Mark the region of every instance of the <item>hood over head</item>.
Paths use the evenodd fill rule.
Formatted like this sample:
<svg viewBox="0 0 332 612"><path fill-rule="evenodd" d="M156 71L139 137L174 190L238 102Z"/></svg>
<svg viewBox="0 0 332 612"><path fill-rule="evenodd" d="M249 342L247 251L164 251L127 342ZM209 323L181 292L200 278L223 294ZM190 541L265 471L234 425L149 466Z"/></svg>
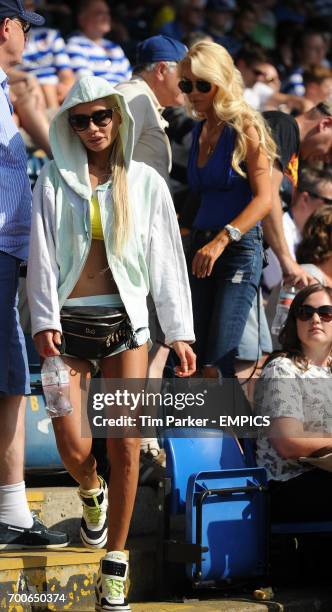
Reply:
<svg viewBox="0 0 332 612"><path fill-rule="evenodd" d="M123 148L126 169L128 169L132 157L134 137L134 121L124 96L103 78L92 76L85 76L78 81L69 92L62 105L51 123L50 130L50 144L55 164L66 183L79 195L87 200L91 198L91 187L89 177L87 152L79 137L72 129L68 121L69 110L78 104L90 102L102 98L112 97L112 105L116 104L120 108L121 120L119 132Z"/></svg>

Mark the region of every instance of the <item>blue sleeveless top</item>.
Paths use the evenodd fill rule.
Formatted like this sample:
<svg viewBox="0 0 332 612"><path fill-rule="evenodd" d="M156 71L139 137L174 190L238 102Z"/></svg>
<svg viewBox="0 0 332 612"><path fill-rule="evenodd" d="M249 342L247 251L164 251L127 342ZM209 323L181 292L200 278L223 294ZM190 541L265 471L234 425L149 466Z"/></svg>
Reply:
<svg viewBox="0 0 332 612"><path fill-rule="evenodd" d="M233 220L248 204L253 198L248 179L241 176L232 168L231 164L235 142L236 132L231 126L225 125L213 153L203 167L198 167L197 162L199 147L199 138L203 125L202 121L193 129L193 141L189 155L188 170L188 182L192 191L201 193L201 204L193 224L193 228L205 230L209 229L214 230L220 229Z"/></svg>

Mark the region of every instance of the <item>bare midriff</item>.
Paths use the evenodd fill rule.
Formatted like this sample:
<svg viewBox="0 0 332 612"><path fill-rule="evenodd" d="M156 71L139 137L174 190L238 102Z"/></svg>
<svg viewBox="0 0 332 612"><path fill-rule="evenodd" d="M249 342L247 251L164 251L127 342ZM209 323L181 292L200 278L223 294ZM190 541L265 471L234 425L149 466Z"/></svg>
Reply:
<svg viewBox="0 0 332 612"><path fill-rule="evenodd" d="M83 269L79 278L73 290L68 298L84 297L94 295L101 295L118 294L119 292L108 264L106 254L105 245L103 240L97 240L93 239L89 253Z"/></svg>

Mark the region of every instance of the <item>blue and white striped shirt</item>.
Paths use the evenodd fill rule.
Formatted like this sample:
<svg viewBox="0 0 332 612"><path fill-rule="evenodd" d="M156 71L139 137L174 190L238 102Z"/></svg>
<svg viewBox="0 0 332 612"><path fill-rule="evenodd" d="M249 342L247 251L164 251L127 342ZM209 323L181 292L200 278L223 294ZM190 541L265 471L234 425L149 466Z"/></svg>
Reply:
<svg viewBox="0 0 332 612"><path fill-rule="evenodd" d="M88 75L92 75L105 78L113 85L115 85L131 78L131 66L121 47L112 41L105 39L101 39L99 45L81 33L69 38L67 42L67 52L71 61L71 66L77 78Z"/></svg>
<svg viewBox="0 0 332 612"><path fill-rule="evenodd" d="M58 72L64 69L71 69L70 62L66 49L65 42L57 30L48 28L38 27L30 30L24 50L21 69L25 71L33 73L38 79L41 84L58 84Z"/></svg>
<svg viewBox="0 0 332 612"><path fill-rule="evenodd" d="M12 117L12 106L9 100L8 79L4 72L0 67L0 250L23 260L27 259L31 219L31 190L27 172L27 157L24 142Z"/></svg>

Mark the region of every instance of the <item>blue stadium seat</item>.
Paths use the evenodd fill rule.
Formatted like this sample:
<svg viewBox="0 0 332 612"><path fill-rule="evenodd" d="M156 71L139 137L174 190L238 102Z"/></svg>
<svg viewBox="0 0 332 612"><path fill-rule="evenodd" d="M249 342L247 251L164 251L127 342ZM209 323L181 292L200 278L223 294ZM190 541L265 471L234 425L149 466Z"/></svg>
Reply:
<svg viewBox="0 0 332 612"><path fill-rule="evenodd" d="M198 437L202 430L192 428L177 430L167 430L167 437L163 440L167 459L166 464L166 475L172 479L171 500L171 514L185 513L186 495L189 476L194 473L202 471L241 468L246 467L244 455L236 439L229 433L227 434L214 429L204 429L204 437Z"/></svg>
<svg viewBox="0 0 332 612"><path fill-rule="evenodd" d="M173 561L177 559L185 562L187 575L195 586L265 575L267 567L267 540L266 477L265 470L255 467L246 467L245 457L235 436L228 433L215 430L204 430L205 437L198 437L201 431L190 429L173 432L169 431L165 442L167 474L171 484L170 491L170 511L172 515L184 515L185 523L185 543L170 541L167 550L170 554L169 559Z"/></svg>

